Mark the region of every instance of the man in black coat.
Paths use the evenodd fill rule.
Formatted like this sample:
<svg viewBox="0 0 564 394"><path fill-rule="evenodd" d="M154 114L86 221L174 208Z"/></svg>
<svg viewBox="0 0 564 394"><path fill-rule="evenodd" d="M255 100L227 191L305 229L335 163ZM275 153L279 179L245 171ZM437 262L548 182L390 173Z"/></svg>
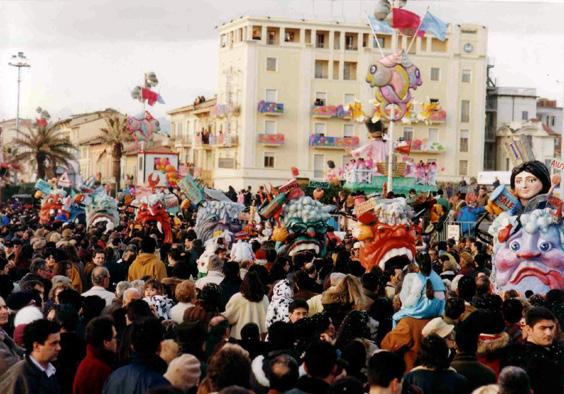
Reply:
<svg viewBox="0 0 564 394"><path fill-rule="evenodd" d="M525 370L529 376L531 382L531 386L535 394L561 393L564 391L564 349L556 342L557 322L556 318L552 312L546 308L542 307L533 307L527 313L525 330L526 342L522 345L515 346L508 352L507 365L519 366Z"/></svg>
<svg viewBox="0 0 564 394"><path fill-rule="evenodd" d="M29 393L54 394L58 394L60 391L56 376L56 370L51 362L55 361L61 348L60 343L60 327L57 323L44 319L33 321L24 328L24 342L28 355L22 360L15 364L0 377L0 393L20 393L25 394Z"/></svg>

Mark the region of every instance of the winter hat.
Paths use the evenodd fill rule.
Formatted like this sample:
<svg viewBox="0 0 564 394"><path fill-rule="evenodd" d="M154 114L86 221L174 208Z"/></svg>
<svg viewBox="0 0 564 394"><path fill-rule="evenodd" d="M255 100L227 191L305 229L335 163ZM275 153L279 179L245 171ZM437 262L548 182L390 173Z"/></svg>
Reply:
<svg viewBox="0 0 564 394"><path fill-rule="evenodd" d="M440 317L436 317L428 322L424 327L422 331L423 338L432 334L436 334L445 339L454 329L454 325L448 324Z"/></svg>
<svg viewBox="0 0 564 394"><path fill-rule="evenodd" d="M23 324L28 324L36 320L42 319L43 315L40 309L33 305L29 305L24 307L17 312L15 316L14 322L14 326L16 327Z"/></svg>
<svg viewBox="0 0 564 394"><path fill-rule="evenodd" d="M164 376L174 387L183 390L187 390L197 385L201 375L201 370L200 361L194 356L190 354L184 354L172 360Z"/></svg>

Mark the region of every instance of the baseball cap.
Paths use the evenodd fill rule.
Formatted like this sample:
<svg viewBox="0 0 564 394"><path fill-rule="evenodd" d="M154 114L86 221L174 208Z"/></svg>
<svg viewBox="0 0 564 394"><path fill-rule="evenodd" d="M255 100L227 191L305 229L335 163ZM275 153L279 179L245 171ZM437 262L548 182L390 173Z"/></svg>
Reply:
<svg viewBox="0 0 564 394"><path fill-rule="evenodd" d="M454 329L454 325L448 324L440 317L436 317L428 322L424 327L421 334L425 337L432 334L436 334L443 338L447 337Z"/></svg>

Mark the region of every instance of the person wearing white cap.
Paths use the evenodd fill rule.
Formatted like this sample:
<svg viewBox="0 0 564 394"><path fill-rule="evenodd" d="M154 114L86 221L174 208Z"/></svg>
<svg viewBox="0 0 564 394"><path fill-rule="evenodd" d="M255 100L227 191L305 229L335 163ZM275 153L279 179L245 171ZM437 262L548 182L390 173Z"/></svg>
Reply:
<svg viewBox="0 0 564 394"><path fill-rule="evenodd" d="M174 387L186 392L193 387L198 385L200 379L201 373L200 361L194 356L190 354L184 354L172 360L169 365L167 371L164 376L171 384Z"/></svg>
<svg viewBox="0 0 564 394"><path fill-rule="evenodd" d="M442 317L437 317L430 320L425 326L422 331L423 338L432 334L436 334L445 339L450 350L454 350L454 334L453 336L454 325L445 322Z"/></svg>

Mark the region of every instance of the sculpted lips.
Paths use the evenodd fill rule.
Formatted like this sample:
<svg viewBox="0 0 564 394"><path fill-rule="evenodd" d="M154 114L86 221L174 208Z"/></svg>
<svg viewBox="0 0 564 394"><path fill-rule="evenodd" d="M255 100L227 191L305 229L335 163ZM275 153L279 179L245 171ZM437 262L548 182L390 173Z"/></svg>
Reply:
<svg viewBox="0 0 564 394"><path fill-rule="evenodd" d="M552 288L560 288L564 287L564 280L561 274L556 270L547 268L545 265L539 262L533 262L530 261L526 262L522 262L520 266L514 271L508 283L517 284L523 280L526 276L533 276L539 279L543 284Z"/></svg>

